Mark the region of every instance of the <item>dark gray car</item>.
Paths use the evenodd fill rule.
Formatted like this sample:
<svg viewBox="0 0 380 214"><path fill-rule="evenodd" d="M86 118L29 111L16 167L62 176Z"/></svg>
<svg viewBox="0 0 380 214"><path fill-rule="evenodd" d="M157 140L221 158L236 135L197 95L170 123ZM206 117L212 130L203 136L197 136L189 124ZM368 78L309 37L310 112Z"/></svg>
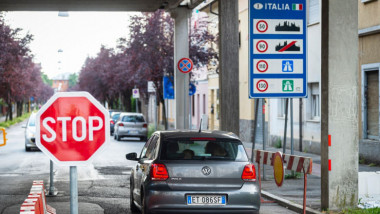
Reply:
<svg viewBox="0 0 380 214"><path fill-rule="evenodd" d="M152 213L258 213L260 208L260 193L256 178L256 173L254 165L250 163L242 143L237 136L231 133L216 131L199 132L193 131L163 131L154 133L144 146L138 158L136 153L127 153L127 159L138 161L131 174L130 181L130 205L133 212L140 210L143 214Z"/></svg>

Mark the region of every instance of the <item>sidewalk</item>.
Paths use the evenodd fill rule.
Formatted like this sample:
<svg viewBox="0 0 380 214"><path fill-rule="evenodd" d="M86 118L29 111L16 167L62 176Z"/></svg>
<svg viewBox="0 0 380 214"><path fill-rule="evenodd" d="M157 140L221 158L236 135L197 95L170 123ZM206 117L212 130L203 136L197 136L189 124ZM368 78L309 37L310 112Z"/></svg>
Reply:
<svg viewBox="0 0 380 214"><path fill-rule="evenodd" d="M304 177L302 173L299 178L293 179L285 179L281 187L277 187L274 180L273 171L273 167L265 166L265 170L266 180L262 179L262 190L280 198L284 199L302 206L303 202ZM321 210L321 183L320 179L321 175L321 156L314 154L295 151L294 152L295 155L301 156L312 157L313 163L312 174L307 176L307 194L306 205L311 208L315 210ZM359 172L373 172L380 171L380 167L377 166L373 167L366 165L359 164ZM248 142L244 142L245 147L250 158L251 154L252 143ZM277 148L266 146L266 150L275 152L279 151L283 152L283 148ZM257 142L254 149L263 149L263 145ZM290 150L288 148L285 153L290 154ZM290 174L290 171L286 170L285 175ZM261 172L263 175L263 171L261 168Z"/></svg>

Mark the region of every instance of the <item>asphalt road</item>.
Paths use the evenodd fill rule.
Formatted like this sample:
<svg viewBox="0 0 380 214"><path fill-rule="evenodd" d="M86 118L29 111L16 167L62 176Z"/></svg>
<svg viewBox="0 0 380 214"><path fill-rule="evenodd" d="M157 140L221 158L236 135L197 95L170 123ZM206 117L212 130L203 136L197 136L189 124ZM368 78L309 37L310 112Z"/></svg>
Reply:
<svg viewBox="0 0 380 214"><path fill-rule="evenodd" d="M111 214L130 213L129 206L129 178L131 167L134 167L134 163L125 159L125 154L132 152L140 152L144 144L136 139L125 139L119 142L111 138L111 143L94 161L92 165L84 167L78 167L78 177L79 213L100 213ZM20 206L28 194L32 185L32 180L44 180L46 186L49 187L49 159L42 152L38 151L26 152L24 148L24 130L19 124L7 129L7 134L8 141L6 146L0 148L0 214L13 214L18 212ZM57 213L62 214L69 213L70 202L69 175L69 167L54 166L54 185L58 191L58 195L54 197L47 197L47 202L53 207L57 208ZM261 213L295 213L274 203L262 204Z"/></svg>

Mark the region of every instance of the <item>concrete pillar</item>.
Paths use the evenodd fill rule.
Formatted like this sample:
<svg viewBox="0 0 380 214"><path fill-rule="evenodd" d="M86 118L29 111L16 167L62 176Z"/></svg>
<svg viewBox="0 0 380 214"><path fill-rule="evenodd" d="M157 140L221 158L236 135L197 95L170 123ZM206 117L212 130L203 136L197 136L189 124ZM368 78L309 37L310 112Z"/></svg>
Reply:
<svg viewBox="0 0 380 214"><path fill-rule="evenodd" d="M185 57L188 58L189 56L189 24L188 24L191 13L190 9L183 7L179 7L172 12L172 16L175 20L174 46L174 65L175 73L174 71L175 89L175 110L176 114L175 121L175 129L189 129L189 74L184 74L179 71L177 67L177 64L180 59Z"/></svg>
<svg viewBox="0 0 380 214"><path fill-rule="evenodd" d="M358 154L359 132L358 126L359 106L359 99L358 42L358 0L322 0L322 69L321 126L321 163L322 167L321 182L321 201L322 209L336 210L351 207L356 207L358 200ZM328 135L331 135L331 146L328 145ZM329 160L331 160L331 171L329 171Z"/></svg>
<svg viewBox="0 0 380 214"><path fill-rule="evenodd" d="M220 116L220 130L226 131L230 131L238 135L240 131L239 128L239 34L238 1L224 0L219 0L219 27L220 43L219 47L220 53L219 63L220 69L219 78Z"/></svg>

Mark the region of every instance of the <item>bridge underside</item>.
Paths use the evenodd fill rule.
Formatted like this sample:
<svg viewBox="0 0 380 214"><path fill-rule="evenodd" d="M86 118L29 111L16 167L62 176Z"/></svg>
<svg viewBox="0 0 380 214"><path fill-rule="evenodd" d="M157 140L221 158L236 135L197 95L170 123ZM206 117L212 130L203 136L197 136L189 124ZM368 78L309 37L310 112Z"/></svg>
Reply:
<svg viewBox="0 0 380 214"><path fill-rule="evenodd" d="M192 9L202 2L202 0L0 0L0 11L133 11L150 12L155 11L159 9L171 10L181 6L185 6Z"/></svg>

